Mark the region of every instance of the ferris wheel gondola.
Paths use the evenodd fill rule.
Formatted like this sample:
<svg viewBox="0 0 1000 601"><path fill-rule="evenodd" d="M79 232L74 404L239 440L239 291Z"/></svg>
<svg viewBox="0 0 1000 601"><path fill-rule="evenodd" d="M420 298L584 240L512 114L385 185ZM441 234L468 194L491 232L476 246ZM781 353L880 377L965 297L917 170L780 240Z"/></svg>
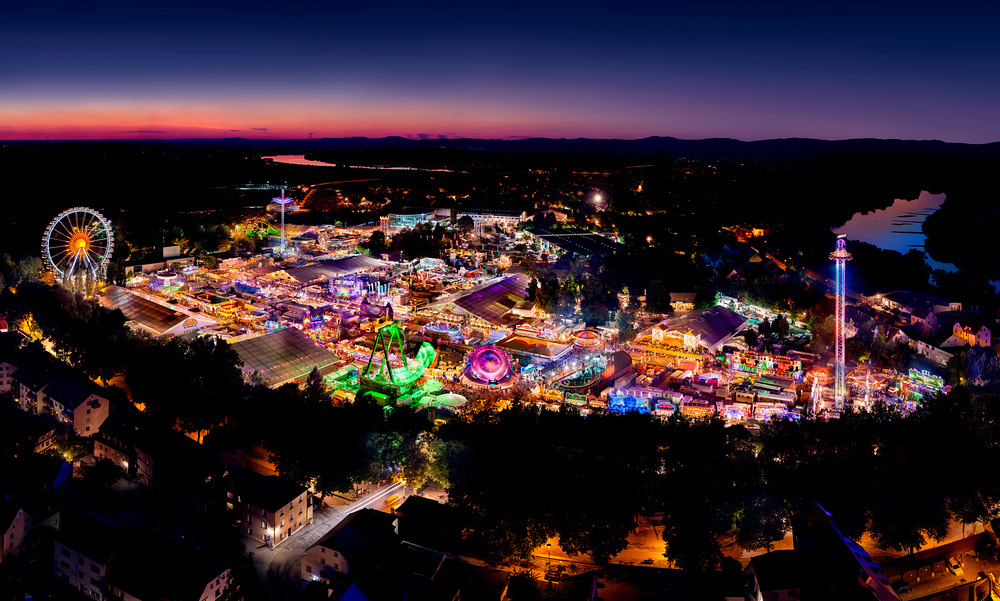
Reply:
<svg viewBox="0 0 1000 601"><path fill-rule="evenodd" d="M114 233L111 223L98 211L84 207L75 207L66 210L55 217L48 225L43 236L41 247L43 258L47 267L64 283L78 278L100 280L104 278L106 267L114 248Z"/></svg>

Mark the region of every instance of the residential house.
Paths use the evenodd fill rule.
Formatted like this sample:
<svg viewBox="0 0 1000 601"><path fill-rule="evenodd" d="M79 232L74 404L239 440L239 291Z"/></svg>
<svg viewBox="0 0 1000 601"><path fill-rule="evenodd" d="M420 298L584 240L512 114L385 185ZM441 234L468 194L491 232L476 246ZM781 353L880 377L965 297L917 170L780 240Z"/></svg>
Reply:
<svg viewBox="0 0 1000 601"><path fill-rule="evenodd" d="M227 508L236 514L236 521L245 536L276 546L281 544L313 519L313 509L309 501L307 490L301 486L295 485L277 476L263 476L244 470L232 472L226 494Z"/></svg>
<svg viewBox="0 0 1000 601"><path fill-rule="evenodd" d="M110 413L110 397L99 387L92 383L74 378L60 376L50 383L44 391L46 401L54 414L61 423L73 428L78 436L89 437L96 433Z"/></svg>
<svg viewBox="0 0 1000 601"><path fill-rule="evenodd" d="M467 521L463 513L456 507L443 504L430 498L410 494L394 511L397 518L397 530L402 540L443 551L456 552L460 550Z"/></svg>
<svg viewBox="0 0 1000 601"><path fill-rule="evenodd" d="M916 355L925 357L936 365L944 366L953 355L945 349L945 345L951 336L950 332L945 332L937 328L933 328L925 325L918 326L907 326L901 329L904 335L909 339L909 343Z"/></svg>
<svg viewBox="0 0 1000 601"><path fill-rule="evenodd" d="M910 324L920 324L932 327L938 327L938 318L932 307L928 306L923 306L925 307L915 308L910 315Z"/></svg>
<svg viewBox="0 0 1000 601"><path fill-rule="evenodd" d="M696 293L692 292L685 292L681 293L675 292L670 293L670 306L676 311L685 311L694 309L694 304Z"/></svg>
<svg viewBox="0 0 1000 601"><path fill-rule="evenodd" d="M122 469L126 474L135 475L138 463L135 448L136 442L144 438L144 432L141 426L125 413L121 413L112 416L105 421L94 438L93 454L98 459L109 460Z"/></svg>
<svg viewBox="0 0 1000 601"><path fill-rule="evenodd" d="M207 454L204 448L195 441L174 430L159 430L150 428L145 436L135 442L135 455L136 473L142 485L155 490L164 483L171 482L190 488L205 480L211 473Z"/></svg>
<svg viewBox="0 0 1000 601"><path fill-rule="evenodd" d="M788 599L800 599L802 594L802 586L805 580L806 568L803 564L803 553L792 550L778 550L753 557L745 571L749 574L753 574L755 579L760 601L776 601Z"/></svg>
<svg viewBox="0 0 1000 601"><path fill-rule="evenodd" d="M100 601L112 598L106 592L104 581L112 561L121 547L123 539L120 533L110 526L88 515L80 513L66 517L56 536L54 547L53 570L62 581L87 596Z"/></svg>
<svg viewBox="0 0 1000 601"><path fill-rule="evenodd" d="M110 598L125 601L213 601L223 596L229 588L232 580L232 566L200 550L188 545L181 539L174 539L141 530L134 533L113 559L105 580Z"/></svg>
<svg viewBox="0 0 1000 601"><path fill-rule="evenodd" d="M953 336L963 341L970 346L979 346L988 347L992 346L991 339L991 330L987 327L982 319L970 317L955 322L952 329Z"/></svg>
<svg viewBox="0 0 1000 601"><path fill-rule="evenodd" d="M0 564L8 559L19 555L23 548L32 524L32 518L20 504L5 500L0 502L0 534L2 538L0 542Z"/></svg>
<svg viewBox="0 0 1000 601"><path fill-rule="evenodd" d="M348 575L358 578L366 578L376 570L386 556L399 543L395 525L396 516L369 509L363 509L347 516L318 542L307 550L302 560L302 578L308 580L318 580L329 583L337 573Z"/></svg>
<svg viewBox="0 0 1000 601"><path fill-rule="evenodd" d="M962 310L962 303L935 296L909 291L895 291L887 293L878 293L864 299L873 305L890 310L894 310L911 316L911 324L917 321L927 321L929 312L937 314ZM914 322L914 314L918 315Z"/></svg>
<svg viewBox="0 0 1000 601"><path fill-rule="evenodd" d="M23 411L54 418L62 425L72 428L80 436L89 437L97 431L110 412L110 399L104 389L90 382L70 376L58 375L51 365L32 365L13 372L11 386L16 400Z"/></svg>
<svg viewBox="0 0 1000 601"><path fill-rule="evenodd" d="M446 554L409 543L404 542L369 581L360 583L361 590L369 592L369 598L404 599L446 599L450 600L467 599L502 601L507 593L509 573L495 568L480 560L456 555ZM553 591L553 599L579 599L585 601L597 601L596 571L574 576L567 577L567 587Z"/></svg>
<svg viewBox="0 0 1000 601"><path fill-rule="evenodd" d="M41 415L46 413L47 406L44 391L57 377L50 365L36 365L25 366L13 373L11 385L15 400L23 411Z"/></svg>
<svg viewBox="0 0 1000 601"><path fill-rule="evenodd" d="M6 360L0 360L0 395L12 393L14 384L13 375L18 369L18 365Z"/></svg>
<svg viewBox="0 0 1000 601"><path fill-rule="evenodd" d="M0 498L31 500L43 497L59 488L72 477L72 467L63 458L46 455L40 455L29 451L13 457L0 458L0 492Z"/></svg>

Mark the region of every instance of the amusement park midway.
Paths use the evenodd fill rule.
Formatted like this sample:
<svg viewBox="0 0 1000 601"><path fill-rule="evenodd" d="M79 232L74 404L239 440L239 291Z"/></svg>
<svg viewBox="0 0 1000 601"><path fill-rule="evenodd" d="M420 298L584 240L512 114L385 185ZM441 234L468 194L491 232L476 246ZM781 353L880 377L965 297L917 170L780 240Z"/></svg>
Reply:
<svg viewBox="0 0 1000 601"><path fill-rule="evenodd" d="M845 362L846 304L844 261L850 258L841 239L831 258L838 264L833 290L837 305L832 357L811 352L809 328L792 316L719 294L714 306L695 309L690 295L676 295L672 314L653 314L634 306L635 336L622 341L612 323L588 327L579 317L546 315L528 297L533 278L514 262L540 261L544 250L558 257L559 247L517 226L523 215L477 213L475 217L491 227L499 241L488 255L468 241L451 249L446 257L398 261L358 254L358 245L377 232L392 232L391 219L373 227L305 227L286 223L285 213L300 209L283 188L268 210L280 229L260 220L235 225L260 241L262 251L203 261L164 248L162 261L130 266L118 277L123 285L110 286L96 294L103 306L123 311L134 327L155 336L217 336L227 340L243 361L248 375L258 374L270 387L304 379L318 369L334 402L349 403L364 395L384 406L433 407L442 414L458 415L469 400L517 398L550 410L569 404L583 413L636 411L662 417L677 412L694 416L718 414L730 423L836 416L848 406L864 407L879 399L909 413L922 396L945 388L933 366L904 373ZM78 207L57 215L44 234L45 256L58 281L93 292L95 280L105 274L112 243L107 220L93 209ZM537 257L514 249L539 248ZM413 216L399 215L399 230Z"/></svg>
<svg viewBox="0 0 1000 601"><path fill-rule="evenodd" d="M751 247L694 259L727 276L701 290L671 292L642 279L642 294L598 280L624 245L610 235L580 230L552 236L554 212L530 222L526 212L409 210L380 216L364 226L301 225L304 189L283 187L267 206L215 234L233 239L228 251L187 255L178 245L166 245L140 261L112 260L116 227L98 210L77 206L56 215L42 234L46 284L16 292L16 301L60 287L79 328L79 314L96 315L121 331L107 338L148 359L104 366L73 385L59 382L40 395L29 368L16 372L9 389L17 408L91 440L77 471L107 467L151 490L155 481L197 471L200 461L155 454L164 447L206 458L193 480L219 496L220 522L244 543L268 597L297 599L304 589L344 583L348 560L332 561L339 541L357 535L397 561L378 576L431 557L504 582L515 566L541 581L558 582L605 567L666 570L691 561L752 563L773 546L788 551L792 524L803 512L776 492L752 489L766 462L787 467L766 445L768 436L795 435L804 428L837 433L865 418L897 423L934 405L926 400L950 393L948 363L956 346L990 346L989 335L956 301L895 291L866 295L848 293L849 273L860 257L843 237L833 241L828 267L834 278L776 274L786 268ZM737 507L729 517L700 516L659 493L675 485L665 474L686 471L684 485L695 488L719 474L753 473L733 502L705 502L706 511ZM17 316L16 329L43 348L90 369L91 355L66 351L73 342L30 314ZM778 310L740 288L754 271L786 296L808 295L816 312ZM700 536L719 547L691 559L677 516L710 524ZM389 250L388 241L410 237L423 246L434 238L438 255L409 257ZM141 376L160 378L169 353L177 353L176 393L152 388ZM886 548L927 547L924 535L900 541L851 525ZM954 522L927 535L943 534L958 559L973 542L954 533ZM687 460L672 436L693 440L690 452L712 455L720 469ZM836 520L818 503L805 511L812 529ZM201 414L176 398L227 399ZM885 458L878 443L859 445L859 456ZM745 484L709 484L705 499ZM507 506L524 511L495 524ZM971 526L985 521L980 514L961 517ZM111 397L125 409L110 412ZM124 385L112 396L107 383Z"/></svg>

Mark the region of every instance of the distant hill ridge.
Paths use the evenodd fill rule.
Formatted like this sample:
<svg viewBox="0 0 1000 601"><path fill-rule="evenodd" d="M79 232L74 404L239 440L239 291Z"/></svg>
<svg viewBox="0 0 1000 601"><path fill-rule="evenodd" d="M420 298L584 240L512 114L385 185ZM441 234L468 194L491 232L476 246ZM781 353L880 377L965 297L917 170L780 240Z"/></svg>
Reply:
<svg viewBox="0 0 1000 601"><path fill-rule="evenodd" d="M811 159L840 156L879 155L920 158L944 158L966 160L1000 160L1000 142L985 144L950 143L937 140L910 140L866 138L839 140L825 140L806 138L788 138L753 141L744 141L728 138L713 138L693 140L656 136L633 140L578 138L573 139L529 138L512 140L460 138L438 139L413 139L397 136L379 138L353 137L346 138L294 139L252 139L248 138L96 141L104 144L117 142L140 143L155 145L192 144L212 146L246 147L275 152L306 153L342 149L435 149L527 153L581 153L603 155L631 155L638 156L664 154L678 157L699 158L778 160ZM22 144L38 144L26 141Z"/></svg>

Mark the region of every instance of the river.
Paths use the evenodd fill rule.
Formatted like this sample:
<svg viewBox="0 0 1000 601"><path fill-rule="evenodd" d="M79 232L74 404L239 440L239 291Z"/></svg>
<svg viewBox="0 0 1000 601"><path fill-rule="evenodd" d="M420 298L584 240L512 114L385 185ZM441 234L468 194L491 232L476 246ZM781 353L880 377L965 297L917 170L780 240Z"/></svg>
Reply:
<svg viewBox="0 0 1000 601"><path fill-rule="evenodd" d="M263 156L262 159L269 159L274 162L295 165L308 165L317 166L332 167L333 165L324 162L305 159L305 155L276 155L274 156Z"/></svg>
<svg viewBox="0 0 1000 601"><path fill-rule="evenodd" d="M834 231L839 234L846 234L847 239L866 242L884 249L894 250L905 253L914 248L924 251L926 238L922 231L922 225L925 218L939 209L946 198L946 194L932 194L923 190L918 197L912 200L898 199L888 208L866 213L857 213L846 223ZM927 262L934 269L957 271L957 267L953 264L939 262L928 258Z"/></svg>

